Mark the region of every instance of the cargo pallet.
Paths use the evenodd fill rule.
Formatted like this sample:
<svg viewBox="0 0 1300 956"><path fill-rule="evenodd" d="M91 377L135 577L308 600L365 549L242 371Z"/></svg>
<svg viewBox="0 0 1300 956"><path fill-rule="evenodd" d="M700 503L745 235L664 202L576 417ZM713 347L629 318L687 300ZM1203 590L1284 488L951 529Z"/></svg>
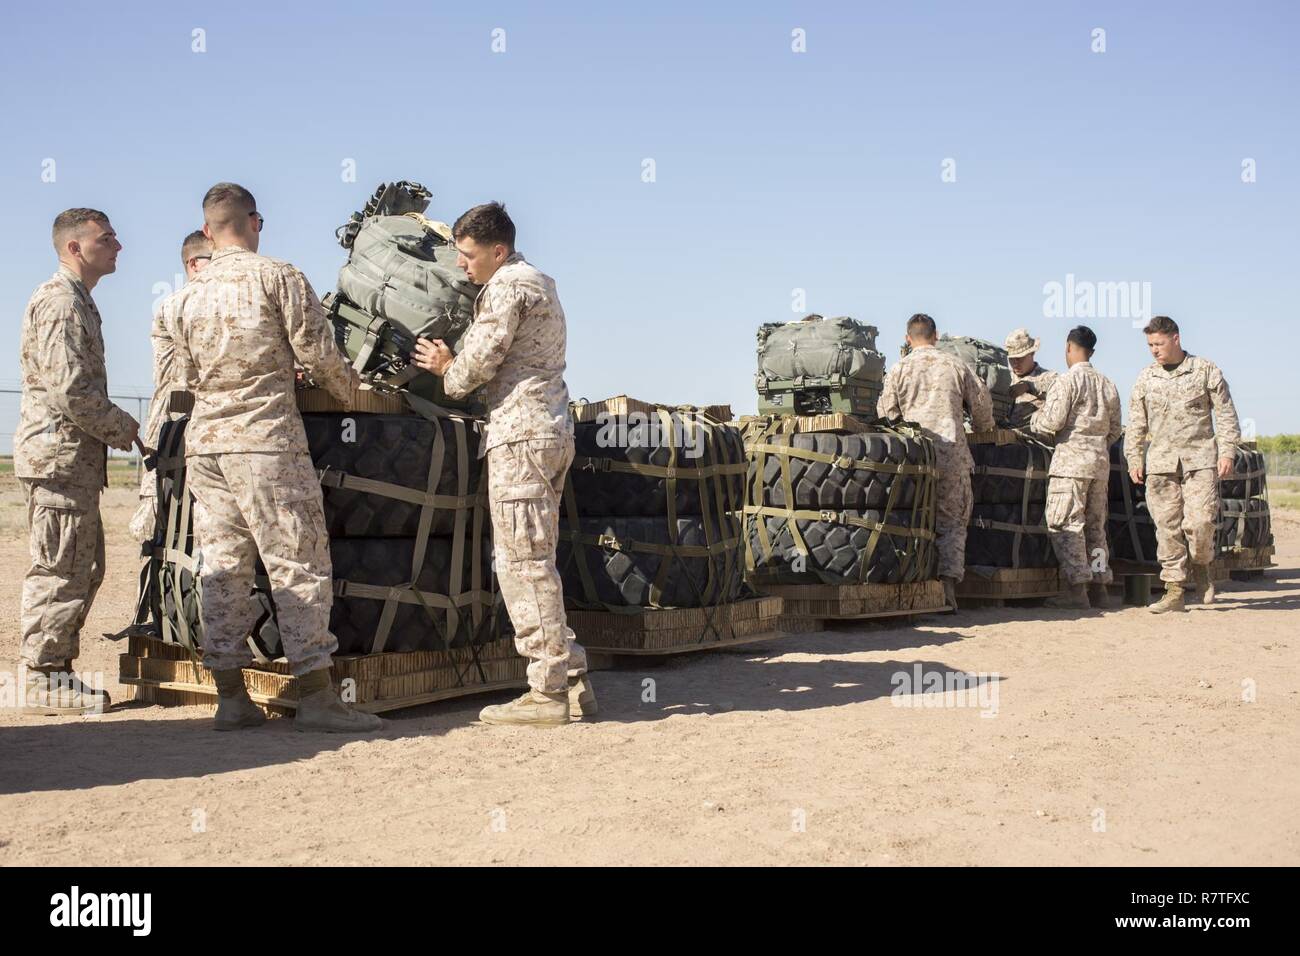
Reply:
<svg viewBox="0 0 1300 956"><path fill-rule="evenodd" d="M955 585L959 606L963 608L986 607L1002 607L1007 601L1040 600L1057 595L1062 591L1058 568L997 568L990 574L981 573L973 568L967 567L963 580Z"/></svg>
<svg viewBox="0 0 1300 956"><path fill-rule="evenodd" d="M868 620L938 613L950 610L944 599L942 583L936 580L901 584L855 583L836 585L808 584L764 584L758 581L752 582L752 586L766 594L783 598L786 615L807 620Z"/></svg>
<svg viewBox="0 0 1300 956"><path fill-rule="evenodd" d="M615 666L620 658L661 657L712 650L776 639L793 634L820 630L820 621L787 614L781 597L764 596L703 608L639 608L627 613L592 610L570 610L566 612L568 625L574 631L577 642L587 651L589 667L593 670Z"/></svg>
<svg viewBox="0 0 1300 956"><path fill-rule="evenodd" d="M473 648L456 648L449 651L386 652L363 655L334 656L330 672L336 685L352 691L351 701L358 711L378 713L477 694L525 688L527 660L515 653L512 639L492 641ZM119 656L119 680L133 687L136 701L167 706L217 706L217 690L210 671L184 647L139 634L129 636L128 651ZM297 692L287 663L281 660L247 667L242 672L251 699L269 714L291 714L297 707Z"/></svg>

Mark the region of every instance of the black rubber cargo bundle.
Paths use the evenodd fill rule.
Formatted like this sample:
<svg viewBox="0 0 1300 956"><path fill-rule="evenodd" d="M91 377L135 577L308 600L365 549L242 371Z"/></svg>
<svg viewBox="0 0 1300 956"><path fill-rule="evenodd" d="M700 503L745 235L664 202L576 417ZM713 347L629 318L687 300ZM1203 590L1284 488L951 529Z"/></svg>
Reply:
<svg viewBox="0 0 1300 956"><path fill-rule="evenodd" d="M575 458L565 483L557 558L567 603L575 608L623 611L633 608L702 607L734 601L744 595L743 561L739 536L745 460L740 431L690 407L655 409L653 413L601 414L595 420L575 422Z"/></svg>
<svg viewBox="0 0 1300 956"><path fill-rule="evenodd" d="M1269 504L1264 498L1222 498L1216 532L1216 545L1219 551L1262 548L1273 544Z"/></svg>
<svg viewBox="0 0 1300 956"><path fill-rule="evenodd" d="M435 650L479 644L499 636L501 620L492 577L490 531L475 421L457 418L427 420L418 416L308 413L303 415L314 460L321 471L334 577L330 628L339 641L339 653L360 654L400 650ZM183 436L187 418L164 425L159 480L161 544L158 549L158 623L163 640L199 650L201 589L194 584L200 570L188 521L193 499L184 490ZM268 581L260 562L251 599L258 607L258 620L248 640L258 658L273 659L282 653ZM384 446L400 438L403 444Z"/></svg>
<svg viewBox="0 0 1300 956"><path fill-rule="evenodd" d="M1150 564L1157 561L1154 521L1148 511L1145 499L1145 486L1132 483L1124 455L1124 441L1122 437L1109 449L1110 473L1108 488L1109 512L1107 522L1107 536L1111 560Z"/></svg>
<svg viewBox="0 0 1300 956"><path fill-rule="evenodd" d="M885 358L876 348L878 329L845 316L825 319L820 315L811 314L798 321L781 323L765 323L758 329L756 382L759 415L782 414L809 415L837 412L875 418L885 370Z"/></svg>
<svg viewBox="0 0 1300 956"><path fill-rule="evenodd" d="M871 431L848 433L824 431L781 433L781 419L771 418L750 425L745 505L745 562L751 580L769 584L906 583L934 578L937 568L934 535L935 460L932 442L910 426L878 426Z"/></svg>
<svg viewBox="0 0 1300 956"><path fill-rule="evenodd" d="M1000 568L1049 568L1057 565L1044 519L1051 449L1035 440L1022 437L1008 443L980 442L969 445L975 466L972 476L973 510L967 533L965 563L969 566Z"/></svg>

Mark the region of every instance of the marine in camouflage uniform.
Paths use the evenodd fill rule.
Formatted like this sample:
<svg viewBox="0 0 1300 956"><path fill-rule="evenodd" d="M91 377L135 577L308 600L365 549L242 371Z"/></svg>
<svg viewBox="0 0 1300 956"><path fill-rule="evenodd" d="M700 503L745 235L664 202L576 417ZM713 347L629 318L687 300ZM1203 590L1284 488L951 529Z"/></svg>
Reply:
<svg viewBox="0 0 1300 956"><path fill-rule="evenodd" d="M171 418L170 395L173 390L185 391L188 385L176 379L175 347L171 337L172 316L180 289L160 300L153 316L150 332L153 361L153 395L141 437L143 445L151 453L157 451L163 423ZM147 541L152 538L155 529L157 476L156 470L148 469L142 472L139 493L140 503L130 522L129 530L134 540ZM182 261L188 279L192 279L211 259L211 242L199 231L189 235L182 244Z"/></svg>
<svg viewBox="0 0 1300 956"><path fill-rule="evenodd" d="M1120 398L1115 384L1095 369L1089 362L1096 340L1091 331L1081 327L1070 334L1087 333L1078 340L1070 339L1072 365L1053 385L1042 408L1033 414L1029 422L1033 432L1057 439L1050 466L1045 517L1051 541L1069 591L1063 598L1049 600L1048 605L1066 607L1108 606L1109 599L1106 587L1112 580L1106 530L1108 512L1109 448L1122 434ZM1089 600L1088 584L1095 585Z"/></svg>
<svg viewBox="0 0 1300 956"><path fill-rule="evenodd" d="M1011 368L1012 388L1016 393L1007 423L1013 428L1022 428L1028 426L1032 415L1043 407L1050 388L1060 377L1059 373L1044 368L1033 359L1042 341L1034 338L1023 328L1012 332L1004 342ZM1019 359L1027 359L1033 362L1023 374L1016 371Z"/></svg>
<svg viewBox="0 0 1300 956"><path fill-rule="evenodd" d="M484 283L475 303L474 318L450 364L427 366L442 373L447 395L460 399L481 386L488 414L483 438L488 470L488 491L498 583L515 632L516 650L528 659L529 693L509 705L485 708L480 717L487 723L559 723L595 712L595 701L586 677L586 653L567 624L561 580L556 564L560 499L574 452L573 426L565 381L566 321L553 280L528 263L513 247L514 228L501 206L491 203L468 211L454 227L458 249L499 249L504 258L484 282L474 271L474 260L467 261L471 279ZM485 224L480 236L500 234L503 239L474 241L474 217Z"/></svg>
<svg viewBox="0 0 1300 956"><path fill-rule="evenodd" d="M299 729L351 731L378 729L382 721L344 706L332 690L328 670L338 642L328 629L332 600L332 572L320 485L309 453L303 421L295 403L295 359L315 381L346 406L360 380L335 342L334 332L308 280L294 265L255 254L261 228L248 225L257 214L252 195L234 184L218 184L205 197L204 210L215 244L211 263L177 294L171 328L178 380L191 383L194 403L185 438L187 487L192 494L195 543L199 551L204 665L212 669L222 698L215 721L216 729L235 729L261 723L246 695L240 669L253 661L246 640L258 614L253 600L254 568L259 555L267 571L281 639L292 674L298 677L299 703L294 721ZM253 247L232 244L232 235Z"/></svg>
<svg viewBox="0 0 1300 956"><path fill-rule="evenodd" d="M1189 562L1194 581L1213 599L1208 570L1215 553L1215 534L1219 505L1218 479L1225 466L1230 469L1241 437L1238 416L1224 375L1212 361L1182 351L1178 344L1177 364L1158 361L1144 368L1134 385L1129 406L1130 420L1124 441L1128 467L1138 480L1144 479L1147 506L1155 524L1160 573L1175 609L1182 609L1182 596L1189 579ZM1177 342L1177 326L1165 317L1156 317L1147 328L1161 327L1160 318L1174 327L1164 334ZM1163 608L1164 601L1151 609Z"/></svg>
<svg viewBox="0 0 1300 956"><path fill-rule="evenodd" d="M913 349L887 372L877 410L880 417L891 420L899 418L916 423L934 443L938 473L936 485L936 532L939 568L950 601L955 599L953 585L964 578L966 533L973 506L971 479L973 463L964 428L963 406L969 410L973 429L984 432L995 428L989 391L964 362L927 344L923 338L914 340L909 322L909 342Z"/></svg>
<svg viewBox="0 0 1300 956"><path fill-rule="evenodd" d="M107 446L129 450L139 429L132 416L109 401L100 314L90 290L102 275L114 271L119 246L104 214L81 209L67 211L56 219L54 235L61 262L59 270L33 293L23 317L19 354L22 389L19 424L14 443L14 471L25 493L30 539L31 563L24 577L19 616L21 665L28 669L25 710L32 713L78 713L109 705L108 695L83 688L69 674L79 650L80 634L106 570L104 538L98 499L106 482ZM100 273L83 261L68 262L68 242L78 249L95 242L100 248L85 255L102 258Z"/></svg>

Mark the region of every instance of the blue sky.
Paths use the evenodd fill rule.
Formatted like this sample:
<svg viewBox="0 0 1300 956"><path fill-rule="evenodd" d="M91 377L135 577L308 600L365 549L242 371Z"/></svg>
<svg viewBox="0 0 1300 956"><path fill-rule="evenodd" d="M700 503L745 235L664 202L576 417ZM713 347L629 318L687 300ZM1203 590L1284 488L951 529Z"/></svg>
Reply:
<svg viewBox="0 0 1300 956"><path fill-rule="evenodd" d="M1300 431L1295 365L1300 133L1297 127L1296 4L1122 3L655 4L618 9L602 4L230 4L26 5L6 11L7 53L0 61L0 205L7 245L0 261L0 338L16 344L26 298L55 267L48 226L62 208L87 204L107 211L125 245L118 271L98 286L113 390L149 389L148 327L156 283L174 283L181 237L201 223L200 197L214 181L235 180L252 189L267 220L262 252L296 262L324 295L345 258L332 233L382 180L414 178L434 190L430 216L449 220L477 201L502 199L518 222L520 251L556 279L569 322L569 388L576 398L627 393L657 402L731 403L737 413L753 411L754 333L761 322L793 319L793 289L805 290L807 309L875 323L892 360L909 313L929 311L945 331L998 340L1020 325L1045 338L1044 364L1057 366L1071 318L1044 318L1044 284L1064 281L1150 283L1152 309L1180 321L1186 346L1223 367L1242 413L1263 434ZM1127 393L1148 355L1129 317L1088 318L1101 340L1095 363ZM0 433L12 432L18 399L0 394ZM0 371L0 387L17 383L16 346ZM805 30L807 52L792 52L792 30ZM1245 158L1255 160L1257 182L1241 182ZM343 182L343 161L356 160L357 182ZM1093 52L1093 29L1105 29L1105 53ZM192 51L194 29L205 30L206 53ZM55 160L55 182L42 182L44 160ZM942 180L944 160L955 160L956 182ZM505 53L491 50L496 28L505 31ZM643 182L644 159L654 159L655 182Z"/></svg>

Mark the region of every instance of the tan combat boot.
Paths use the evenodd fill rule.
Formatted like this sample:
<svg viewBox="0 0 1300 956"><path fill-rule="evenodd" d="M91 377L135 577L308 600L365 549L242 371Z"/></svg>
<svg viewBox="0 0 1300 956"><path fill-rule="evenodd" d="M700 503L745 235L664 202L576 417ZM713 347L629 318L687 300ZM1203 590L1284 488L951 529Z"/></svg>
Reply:
<svg viewBox="0 0 1300 956"><path fill-rule="evenodd" d="M479 719L486 724L503 725L559 726L570 723L569 690L551 695L530 689L518 698L506 704L485 707L480 713Z"/></svg>
<svg viewBox="0 0 1300 956"><path fill-rule="evenodd" d="M299 700L294 720L295 729L299 731L313 731L343 733L367 733L381 730L384 722L379 716L357 710L342 700L332 685L329 668L322 668L297 678Z"/></svg>
<svg viewBox="0 0 1300 956"><path fill-rule="evenodd" d="M1182 583L1176 582L1167 582L1163 599L1147 608L1152 613L1159 614L1174 611L1181 612L1186 611L1184 600L1184 588Z"/></svg>
<svg viewBox="0 0 1300 956"><path fill-rule="evenodd" d="M107 712L111 706L111 698L107 691L85 686L71 669L71 662L61 664L35 667L30 665L26 667L25 693L22 713L30 715L55 716L77 715Z"/></svg>
<svg viewBox="0 0 1300 956"><path fill-rule="evenodd" d="M1085 583L1069 585L1062 593L1044 600L1044 606L1057 609L1076 609L1080 610L1091 609L1091 605Z"/></svg>
<svg viewBox="0 0 1300 956"><path fill-rule="evenodd" d="M228 731L259 726L265 723L266 717L260 708L252 701L247 692L241 669L213 670L213 677L218 689L218 706L214 717L213 728L218 731Z"/></svg>
<svg viewBox="0 0 1300 956"><path fill-rule="evenodd" d="M948 577L942 577L941 580L943 586L944 596L944 602L955 612L959 609L955 589L956 579Z"/></svg>
<svg viewBox="0 0 1300 956"><path fill-rule="evenodd" d="M1216 588L1210 574L1210 569L1208 565L1200 564L1191 564L1193 586L1191 590L1191 603L1214 604L1216 597Z"/></svg>
<svg viewBox="0 0 1300 956"><path fill-rule="evenodd" d="M568 690L570 719L580 719L584 717L594 717L598 711L598 706L594 690L587 674L571 679Z"/></svg>
<svg viewBox="0 0 1300 956"><path fill-rule="evenodd" d="M1100 582L1091 584L1088 590L1088 594L1091 606L1097 609L1109 609L1115 606L1110 594L1109 585Z"/></svg>

